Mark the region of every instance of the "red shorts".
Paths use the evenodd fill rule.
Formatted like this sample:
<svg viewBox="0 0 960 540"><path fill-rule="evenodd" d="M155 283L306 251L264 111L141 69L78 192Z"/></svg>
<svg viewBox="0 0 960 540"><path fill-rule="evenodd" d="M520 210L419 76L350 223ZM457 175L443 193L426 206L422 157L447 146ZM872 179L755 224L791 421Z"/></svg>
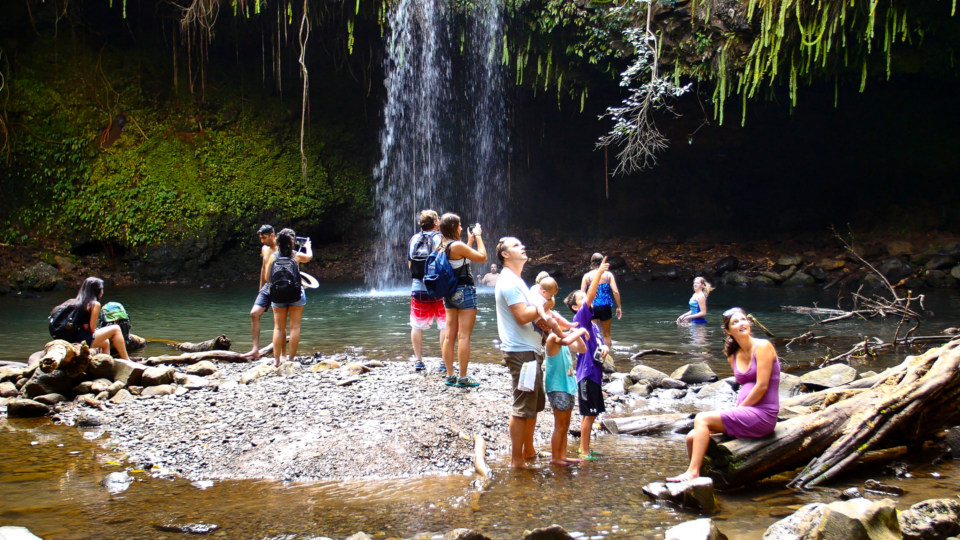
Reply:
<svg viewBox="0 0 960 540"><path fill-rule="evenodd" d="M428 329L431 325L434 319L436 319L438 329L444 330L446 326L446 314L444 306L444 299L441 297L433 297L417 294L411 295L410 322L410 326L415 329Z"/></svg>

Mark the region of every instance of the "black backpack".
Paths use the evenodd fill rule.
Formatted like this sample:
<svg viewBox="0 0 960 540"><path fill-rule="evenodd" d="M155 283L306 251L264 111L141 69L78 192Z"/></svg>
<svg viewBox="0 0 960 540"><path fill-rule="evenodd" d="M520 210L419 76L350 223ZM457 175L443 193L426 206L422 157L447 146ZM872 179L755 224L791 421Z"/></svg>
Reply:
<svg viewBox="0 0 960 540"><path fill-rule="evenodd" d="M76 320L80 312L79 306L68 304L57 307L48 318L50 336L56 339L61 339L70 342L77 342L79 326Z"/></svg>
<svg viewBox="0 0 960 540"><path fill-rule="evenodd" d="M426 264L427 258L433 250L433 239L438 232L434 231L428 232L421 232L417 241L412 250L412 256L409 257L410 263L411 278L422 280L425 274Z"/></svg>
<svg viewBox="0 0 960 540"><path fill-rule="evenodd" d="M302 291L301 279L299 265L295 259L290 257L282 257L278 255L273 263L273 267L270 279L270 293L272 302L281 303L293 303L299 301L301 297Z"/></svg>

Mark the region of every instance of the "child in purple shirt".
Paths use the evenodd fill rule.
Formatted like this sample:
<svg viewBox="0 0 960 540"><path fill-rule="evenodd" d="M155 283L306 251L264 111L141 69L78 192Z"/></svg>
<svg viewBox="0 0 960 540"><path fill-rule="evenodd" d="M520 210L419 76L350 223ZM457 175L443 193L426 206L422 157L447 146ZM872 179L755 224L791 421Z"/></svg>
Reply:
<svg viewBox="0 0 960 540"><path fill-rule="evenodd" d="M581 437L579 453L580 458L591 461L596 460L597 453L590 450L590 434L597 416L605 411L602 390L602 368L600 362L594 360L596 354L598 359L609 354L609 348L602 340L599 327L592 321L594 314L590 307L596 295L601 275L608 270L609 266L604 258L591 282L587 291L575 290L568 295L564 302L575 314L574 319L578 326L588 330L588 334L584 337L586 344L586 352L578 354L576 370L579 410L582 417L581 428Z"/></svg>

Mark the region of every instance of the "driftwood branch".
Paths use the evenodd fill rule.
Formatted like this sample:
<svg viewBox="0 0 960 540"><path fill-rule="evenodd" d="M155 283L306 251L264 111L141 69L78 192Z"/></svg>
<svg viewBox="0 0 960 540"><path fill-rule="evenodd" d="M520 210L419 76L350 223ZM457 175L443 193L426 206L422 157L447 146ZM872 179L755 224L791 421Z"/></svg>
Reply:
<svg viewBox="0 0 960 540"><path fill-rule="evenodd" d="M218 350L225 351L230 349L231 345L231 340L225 335L222 334L214 338L198 343L184 342L171 344L172 347L185 352L202 352Z"/></svg>
<svg viewBox="0 0 960 540"><path fill-rule="evenodd" d="M147 358L144 363L148 365L171 364L193 364L204 360L230 362L238 363L251 361L253 358L246 357L242 354L234 351L214 350L209 351L195 352L189 352L178 355L164 355ZM273 350L273 345L272 343L260 349L260 355L265 356L271 354Z"/></svg>
<svg viewBox="0 0 960 540"><path fill-rule="evenodd" d="M77 377L85 371L90 361L90 349L86 343L72 344L64 340L54 340L45 344L44 355L40 361L39 368L46 373L50 373L58 369L64 372L70 377Z"/></svg>
<svg viewBox="0 0 960 540"><path fill-rule="evenodd" d="M632 355L631 355L630 359L634 360L642 357L648 355L677 355L677 352L657 348L648 349L642 350Z"/></svg>
<svg viewBox="0 0 960 540"><path fill-rule="evenodd" d="M780 411L806 408L809 412L778 423L773 435L758 439L741 439L718 443L714 439L708 450L710 474L721 487L742 485L798 467L804 467L790 483L790 487L801 488L816 485L837 476L866 453L902 445L904 441L920 441L960 421L960 338L944 346L930 350L920 355L907 357L901 364L878 375L837 388L784 401Z"/></svg>

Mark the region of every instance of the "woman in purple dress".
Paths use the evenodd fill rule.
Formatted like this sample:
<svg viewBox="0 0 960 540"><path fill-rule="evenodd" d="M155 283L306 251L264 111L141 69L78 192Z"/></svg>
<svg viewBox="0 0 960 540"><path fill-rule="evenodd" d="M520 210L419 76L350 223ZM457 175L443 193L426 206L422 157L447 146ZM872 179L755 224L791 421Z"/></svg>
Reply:
<svg viewBox="0 0 960 540"><path fill-rule="evenodd" d="M702 463L712 433L725 433L735 438L758 438L772 433L776 425L779 408L779 390L780 366L776 351L769 341L751 337L751 323L746 314L741 308L732 308L722 313L723 329L726 335L724 349L737 381L741 386L735 408L725 411L701 412L695 417L694 428L685 438L690 462L688 469L681 475L667 478L668 483L691 480L699 477Z"/></svg>

